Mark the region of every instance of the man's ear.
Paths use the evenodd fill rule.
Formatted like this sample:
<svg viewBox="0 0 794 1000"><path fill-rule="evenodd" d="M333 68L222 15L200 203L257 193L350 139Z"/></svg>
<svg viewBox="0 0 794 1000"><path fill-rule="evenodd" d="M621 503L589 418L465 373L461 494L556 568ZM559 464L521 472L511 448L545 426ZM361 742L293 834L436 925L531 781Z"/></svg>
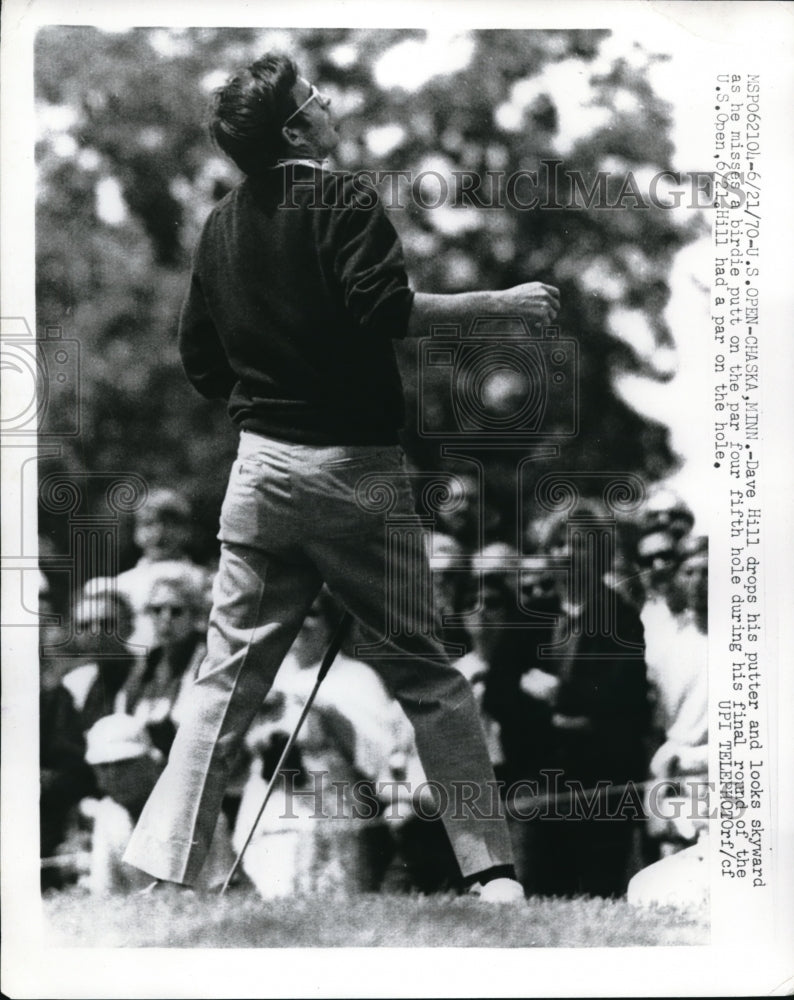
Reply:
<svg viewBox="0 0 794 1000"><path fill-rule="evenodd" d="M288 147L296 147L300 145L302 141L302 136L299 130L286 125L282 127L281 134Z"/></svg>

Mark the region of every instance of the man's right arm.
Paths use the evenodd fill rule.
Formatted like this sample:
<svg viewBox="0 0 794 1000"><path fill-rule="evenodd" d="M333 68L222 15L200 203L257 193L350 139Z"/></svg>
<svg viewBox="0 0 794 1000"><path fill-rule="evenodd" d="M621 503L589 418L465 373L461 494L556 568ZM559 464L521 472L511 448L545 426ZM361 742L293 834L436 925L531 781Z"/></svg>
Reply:
<svg viewBox="0 0 794 1000"><path fill-rule="evenodd" d="M194 271L182 309L179 325L178 344L183 367L189 380L201 395L209 399L228 399L237 381L237 377L231 368L208 309L198 276Z"/></svg>
<svg viewBox="0 0 794 1000"><path fill-rule="evenodd" d="M410 314L407 337L423 337L429 335L432 325L455 324L467 329L476 318L523 317L531 326L551 324L556 320L560 305L559 293L556 287L539 282L529 282L500 291L490 290L445 294L415 293L412 310Z"/></svg>

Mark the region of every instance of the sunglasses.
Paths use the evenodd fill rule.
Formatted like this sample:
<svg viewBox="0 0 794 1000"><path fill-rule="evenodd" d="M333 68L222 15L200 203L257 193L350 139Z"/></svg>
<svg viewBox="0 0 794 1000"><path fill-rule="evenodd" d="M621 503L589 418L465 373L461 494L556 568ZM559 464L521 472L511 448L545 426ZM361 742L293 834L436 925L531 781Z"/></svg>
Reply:
<svg viewBox="0 0 794 1000"><path fill-rule="evenodd" d="M79 618L75 623L75 628L77 632L87 632L95 634L99 632L104 632L109 634L114 632L117 626L117 621L111 617L105 617L101 618L83 620Z"/></svg>
<svg viewBox="0 0 794 1000"><path fill-rule="evenodd" d="M547 593L553 591L556 586L555 580L548 577L541 578L521 580L521 587L522 591L527 591L531 590L540 591Z"/></svg>
<svg viewBox="0 0 794 1000"><path fill-rule="evenodd" d="M667 563L673 563L676 559L676 552L672 551L665 551L644 555L638 555L635 560L640 567L649 567L658 562Z"/></svg>
<svg viewBox="0 0 794 1000"><path fill-rule="evenodd" d="M161 615L163 612L168 611L171 617L176 618L180 617L185 613L186 609L181 606L163 604L161 605L151 605L147 606L146 611L150 614L157 616Z"/></svg>
<svg viewBox="0 0 794 1000"><path fill-rule="evenodd" d="M323 106L327 106L329 102L329 98L323 96L319 91L314 84L310 84L310 96L282 123L286 126L306 108L312 101L317 100Z"/></svg>

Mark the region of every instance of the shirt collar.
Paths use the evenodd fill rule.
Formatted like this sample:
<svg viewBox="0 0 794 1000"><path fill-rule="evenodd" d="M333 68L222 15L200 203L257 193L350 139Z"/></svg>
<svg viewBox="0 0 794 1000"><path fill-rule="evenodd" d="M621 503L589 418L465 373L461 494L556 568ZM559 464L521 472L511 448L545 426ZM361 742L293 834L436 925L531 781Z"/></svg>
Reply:
<svg viewBox="0 0 794 1000"><path fill-rule="evenodd" d="M325 160L318 160L306 158L285 158L277 161L277 166L298 165L307 166L311 168L323 170L324 166Z"/></svg>

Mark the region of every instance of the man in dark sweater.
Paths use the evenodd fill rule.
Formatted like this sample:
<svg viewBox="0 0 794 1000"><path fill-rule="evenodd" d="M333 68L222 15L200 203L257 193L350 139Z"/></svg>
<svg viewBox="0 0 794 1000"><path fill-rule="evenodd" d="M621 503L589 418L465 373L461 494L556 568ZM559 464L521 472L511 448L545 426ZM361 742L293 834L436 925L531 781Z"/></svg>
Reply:
<svg viewBox="0 0 794 1000"><path fill-rule="evenodd" d="M415 518L397 435L403 420L403 396L391 340L428 334L433 323L469 324L476 316L525 316L531 323L550 324L559 308L558 290L537 282L503 290L432 296L413 292L406 277L400 242L372 189L362 191L354 177L327 172L321 165L339 141L328 102L285 56L267 54L218 91L211 128L216 141L246 174L246 179L214 208L200 238L180 325L179 346L186 374L201 394L227 401L230 417L240 429L240 446L221 513L221 561L214 589L206 659L201 666L167 766L144 811L126 853L126 860L161 880L191 885L202 867L236 751L323 581L374 638L383 634L387 609L405 608L392 591L393 579L411 580L409 554L387 551L383 515L364 509L355 489L365 474L379 474L394 483L392 515ZM471 689L429 631L407 621L374 665L412 722L424 770L439 792L440 810L465 882L487 902L524 898L514 872L506 825L494 810L493 777Z"/></svg>

